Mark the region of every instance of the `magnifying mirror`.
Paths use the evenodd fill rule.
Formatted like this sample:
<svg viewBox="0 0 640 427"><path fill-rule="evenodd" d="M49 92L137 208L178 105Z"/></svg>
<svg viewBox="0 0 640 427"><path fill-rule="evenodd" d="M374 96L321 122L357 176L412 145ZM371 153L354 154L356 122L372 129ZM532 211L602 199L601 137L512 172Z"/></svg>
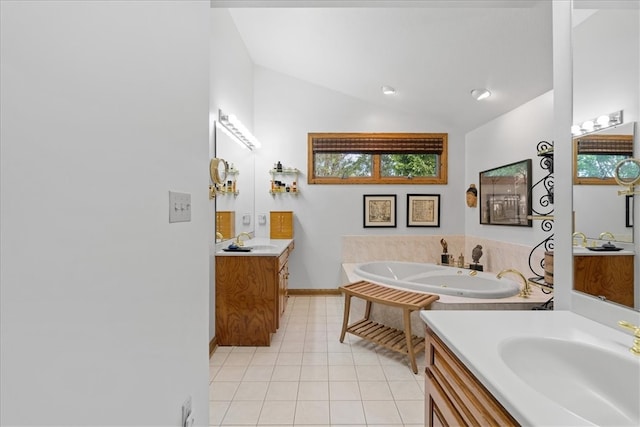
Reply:
<svg viewBox="0 0 640 427"><path fill-rule="evenodd" d="M620 186L627 187L627 190L622 190L617 193L621 195L626 194L634 194L634 186L640 182L640 159L632 158L627 158L619 162L616 166L614 172L614 177L616 181Z"/></svg>
<svg viewBox="0 0 640 427"><path fill-rule="evenodd" d="M210 162L210 173L211 181L216 184L220 185L224 185L227 175L228 167L226 161L222 159L216 158L212 158Z"/></svg>

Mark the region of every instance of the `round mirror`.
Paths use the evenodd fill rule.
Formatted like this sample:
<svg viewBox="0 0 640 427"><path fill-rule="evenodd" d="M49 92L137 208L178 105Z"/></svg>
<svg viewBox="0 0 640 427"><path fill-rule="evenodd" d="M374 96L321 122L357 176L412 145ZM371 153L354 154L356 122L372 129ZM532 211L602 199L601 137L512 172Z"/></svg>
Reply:
<svg viewBox="0 0 640 427"><path fill-rule="evenodd" d="M210 176L212 181L216 184L223 185L225 182L227 175L227 163L222 159L217 158L213 158L210 162Z"/></svg>
<svg viewBox="0 0 640 427"><path fill-rule="evenodd" d="M619 162L616 166L614 172L614 177L617 183L622 186L633 186L640 182L640 160L633 158L628 158Z"/></svg>

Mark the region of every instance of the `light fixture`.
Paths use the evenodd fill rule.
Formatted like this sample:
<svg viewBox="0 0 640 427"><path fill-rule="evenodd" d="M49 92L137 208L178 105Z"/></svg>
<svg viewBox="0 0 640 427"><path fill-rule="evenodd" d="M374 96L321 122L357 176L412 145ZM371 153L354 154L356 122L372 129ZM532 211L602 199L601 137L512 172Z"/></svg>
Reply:
<svg viewBox="0 0 640 427"><path fill-rule="evenodd" d="M492 95L491 94L491 93L488 89L484 88L480 88L476 89L471 90L471 96L478 101L485 99Z"/></svg>
<svg viewBox="0 0 640 427"><path fill-rule="evenodd" d="M396 93L396 89L391 86L388 86L386 85L381 88L383 94L388 95L392 95Z"/></svg>
<svg viewBox="0 0 640 427"><path fill-rule="evenodd" d="M243 147L252 150L260 148L261 144L253 134L240 122L235 115L229 114L225 114L219 109L219 121L220 125L219 128L229 135L234 141Z"/></svg>
<svg viewBox="0 0 640 427"><path fill-rule="evenodd" d="M592 132L598 131L619 125L623 123L623 111L621 110L605 115L601 115L596 118L584 121L580 124L574 124L571 128L572 135L577 136L588 134Z"/></svg>

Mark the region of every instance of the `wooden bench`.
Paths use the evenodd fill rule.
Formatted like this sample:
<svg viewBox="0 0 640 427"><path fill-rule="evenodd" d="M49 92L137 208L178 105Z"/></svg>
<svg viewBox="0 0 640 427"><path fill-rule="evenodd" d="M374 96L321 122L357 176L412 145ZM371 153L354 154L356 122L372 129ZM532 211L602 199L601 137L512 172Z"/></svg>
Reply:
<svg viewBox="0 0 640 427"><path fill-rule="evenodd" d="M340 339L342 343L347 332L380 345L391 350L404 354L408 356L414 373L418 373L415 355L425 348L425 338L412 335L410 315L414 311L427 308L435 301L439 299L440 296L395 289L364 281L360 281L340 287L345 296L343 324ZM371 312L372 303L380 304L399 308L403 310L404 331L392 328L369 319ZM356 297L366 301L366 307L363 319L349 325L351 297Z"/></svg>

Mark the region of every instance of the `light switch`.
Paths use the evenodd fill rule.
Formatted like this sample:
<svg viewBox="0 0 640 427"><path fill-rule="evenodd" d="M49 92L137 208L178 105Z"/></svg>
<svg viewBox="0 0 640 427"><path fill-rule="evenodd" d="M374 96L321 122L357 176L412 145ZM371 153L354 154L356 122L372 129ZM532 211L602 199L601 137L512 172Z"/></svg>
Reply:
<svg viewBox="0 0 640 427"><path fill-rule="evenodd" d="M243 225L250 225L251 223L251 215L248 213L244 213L242 217L242 221Z"/></svg>
<svg viewBox="0 0 640 427"><path fill-rule="evenodd" d="M259 225L266 225L266 214L258 214L258 221Z"/></svg>
<svg viewBox="0 0 640 427"><path fill-rule="evenodd" d="M191 195L187 193L181 193L169 191L169 223L180 222L187 222L191 221Z"/></svg>

